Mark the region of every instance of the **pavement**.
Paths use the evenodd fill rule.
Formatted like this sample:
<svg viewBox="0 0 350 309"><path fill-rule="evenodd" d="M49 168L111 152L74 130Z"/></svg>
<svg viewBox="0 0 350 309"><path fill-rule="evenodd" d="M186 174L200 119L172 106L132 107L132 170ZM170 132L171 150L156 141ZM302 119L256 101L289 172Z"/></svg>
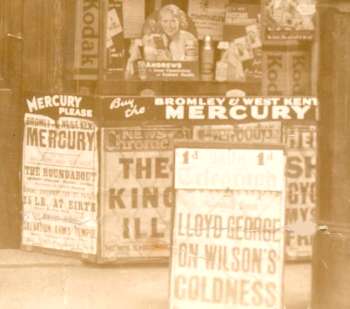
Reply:
<svg viewBox="0 0 350 309"><path fill-rule="evenodd" d="M102 266L87 264L78 259L17 250L0 250L0 308L13 309L96 309L168 309L168 269L167 265L131 266ZM285 309L305 309L309 308L311 280L311 263L287 263L285 269Z"/></svg>

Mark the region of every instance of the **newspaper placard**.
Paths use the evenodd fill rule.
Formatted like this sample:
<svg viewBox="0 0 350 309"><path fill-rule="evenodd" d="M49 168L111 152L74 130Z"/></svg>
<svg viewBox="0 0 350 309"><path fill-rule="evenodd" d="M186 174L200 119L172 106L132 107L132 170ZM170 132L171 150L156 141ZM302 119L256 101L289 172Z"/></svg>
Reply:
<svg viewBox="0 0 350 309"><path fill-rule="evenodd" d="M186 128L166 127L136 127L110 128L102 130L102 169L101 186L102 236L101 254L103 259L134 258L156 258L169 256L170 228L170 216L173 203L173 180L171 167L173 163L172 142L174 138L184 138L190 133Z"/></svg>
<svg viewBox="0 0 350 309"><path fill-rule="evenodd" d="M282 149L220 149L212 144L212 148L181 147L175 150L175 203L171 265L170 294L170 309L184 309L265 308L282 309L282 294L284 247L284 155ZM213 174L213 170L219 170L220 177L224 177L219 186L216 178ZM188 180L184 177L186 169L188 173ZM240 173L244 170L245 174Z"/></svg>
<svg viewBox="0 0 350 309"><path fill-rule="evenodd" d="M23 182L22 190L23 202L23 217L22 240L23 245L53 249L65 251L95 255L97 244L97 216L98 172L97 137L97 128L93 121L78 118L62 117L56 121L44 115L26 114L25 119L23 150L23 164L22 168Z"/></svg>
<svg viewBox="0 0 350 309"><path fill-rule="evenodd" d="M263 0L263 13L265 25L265 37L269 40L284 40L288 39L295 40L309 40L313 39L315 26L316 0Z"/></svg>
<svg viewBox="0 0 350 309"><path fill-rule="evenodd" d="M316 183L316 125L285 125L285 143L287 147L287 157L286 174L287 188L286 223L288 232L286 240L287 258L292 259L310 258L312 255L312 238L315 232Z"/></svg>
<svg viewBox="0 0 350 309"><path fill-rule="evenodd" d="M251 123L232 125L209 125L195 126L193 130L193 137L195 140L211 142L223 142L237 144L266 144L270 145L275 144L281 144L282 138L282 126L281 122L277 121L275 122L269 122Z"/></svg>

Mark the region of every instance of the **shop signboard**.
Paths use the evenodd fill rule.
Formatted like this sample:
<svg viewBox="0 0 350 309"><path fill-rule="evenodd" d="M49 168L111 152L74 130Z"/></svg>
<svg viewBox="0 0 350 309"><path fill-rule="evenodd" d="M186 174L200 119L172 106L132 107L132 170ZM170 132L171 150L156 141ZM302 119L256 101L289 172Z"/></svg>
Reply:
<svg viewBox="0 0 350 309"><path fill-rule="evenodd" d="M104 121L111 122L126 120L130 122L139 122L162 121L169 124L186 122L192 125L201 124L234 124L258 121L264 121L315 120L317 116L318 99L314 97L305 97L301 96L289 97L236 97L214 96L170 96L166 97L110 97L104 99L103 114Z"/></svg>
<svg viewBox="0 0 350 309"><path fill-rule="evenodd" d="M98 175L98 160L97 127L92 118L77 117L78 113L93 116L93 111L88 106L84 108L83 97L58 95L47 96L34 96L26 100L27 107L24 122L22 177L23 219L22 226L22 247L27 248L34 248L49 249L89 256L96 255L97 251ZM67 115L74 114L74 117Z"/></svg>
<svg viewBox="0 0 350 309"><path fill-rule="evenodd" d="M172 241L170 287L170 308L194 309L205 308L216 309L233 308L282 308L282 298L284 251L285 183L284 169L285 161L283 149L276 147L248 147L240 148L212 143L185 143L175 146L175 196Z"/></svg>

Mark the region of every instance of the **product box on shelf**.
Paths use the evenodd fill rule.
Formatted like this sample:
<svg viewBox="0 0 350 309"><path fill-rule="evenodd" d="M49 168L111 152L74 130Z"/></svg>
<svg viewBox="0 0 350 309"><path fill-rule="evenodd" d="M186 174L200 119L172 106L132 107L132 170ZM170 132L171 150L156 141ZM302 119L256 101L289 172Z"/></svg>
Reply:
<svg viewBox="0 0 350 309"><path fill-rule="evenodd" d="M316 0L263 0L262 3L263 20L264 28L264 38L267 40L313 40L315 28L316 4Z"/></svg>

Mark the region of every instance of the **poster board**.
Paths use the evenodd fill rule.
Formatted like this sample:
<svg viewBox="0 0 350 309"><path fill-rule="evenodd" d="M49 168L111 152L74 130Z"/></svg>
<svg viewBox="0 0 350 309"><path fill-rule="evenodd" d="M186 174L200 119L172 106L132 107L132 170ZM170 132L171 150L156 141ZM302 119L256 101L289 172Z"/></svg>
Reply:
<svg viewBox="0 0 350 309"><path fill-rule="evenodd" d="M284 252L284 228L285 202L284 151L277 147L261 148L257 147L233 148L227 145L210 143L176 144L174 174L175 198L172 240L170 285L170 309L229 308L282 308L282 295Z"/></svg>
<svg viewBox="0 0 350 309"><path fill-rule="evenodd" d="M23 212L22 239L22 246L36 247L89 255L96 255L97 251L98 172L97 127L91 120L67 117L61 117L56 121L46 115L26 114L25 119L23 147L22 184Z"/></svg>
<svg viewBox="0 0 350 309"><path fill-rule="evenodd" d="M22 233L22 248L30 250L45 251L58 251L62 254L90 257L97 255L98 213L98 179L99 175L98 152L98 130L94 106L94 98L73 95L38 93L25 93L24 112L24 122L22 168L22 200L23 210Z"/></svg>

